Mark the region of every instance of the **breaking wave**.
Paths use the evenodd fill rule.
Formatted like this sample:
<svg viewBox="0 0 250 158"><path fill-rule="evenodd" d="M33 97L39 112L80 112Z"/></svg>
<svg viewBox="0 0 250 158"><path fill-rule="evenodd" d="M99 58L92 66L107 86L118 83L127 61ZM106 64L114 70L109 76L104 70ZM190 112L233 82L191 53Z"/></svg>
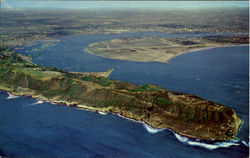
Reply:
<svg viewBox="0 0 250 158"><path fill-rule="evenodd" d="M201 143L198 139L197 141L191 140L188 137L182 136L176 133L170 129L169 130L173 132L178 141L182 142L183 143L188 145L197 146L211 150L213 150L219 148L224 147L224 148L232 146L238 146L241 144L238 144L239 140L233 140L226 142L216 142L211 144L202 142ZM125 117L120 114L116 114L116 115L120 117L131 121L136 122L142 123L145 129L151 134L155 134L164 130L167 130L164 128L160 129L154 128L148 125L142 121L140 121ZM103 115L107 115L107 113L106 112L98 111L99 114ZM244 141L241 142L248 147L249 147L249 142L248 144ZM85 109L79 108L76 109L83 110L93 112L93 111ZM112 113L114 114L116 113Z"/></svg>
<svg viewBox="0 0 250 158"><path fill-rule="evenodd" d="M39 100L36 102L31 104L31 105L35 105L45 103L41 100Z"/></svg>
<svg viewBox="0 0 250 158"><path fill-rule="evenodd" d="M197 146L202 147L207 149L212 150L222 147L229 147L235 145L235 146L239 146L238 142L237 144L238 140L234 140L227 142L218 142L211 144L201 142L197 141L193 141L189 140L189 138L182 136L176 133L174 133L175 137L181 142L188 145Z"/></svg>
<svg viewBox="0 0 250 158"><path fill-rule="evenodd" d="M9 97L8 95L7 99L14 99L20 97L18 96L12 95L9 91L8 93Z"/></svg>
<svg viewBox="0 0 250 158"><path fill-rule="evenodd" d="M98 111L99 114L103 115L107 115L107 113L106 112Z"/></svg>
<svg viewBox="0 0 250 158"><path fill-rule="evenodd" d="M154 134L162 131L166 129L162 128L164 129L157 129L150 126L144 123L143 124L143 125L148 132L152 134Z"/></svg>
<svg viewBox="0 0 250 158"><path fill-rule="evenodd" d="M249 141L247 144L247 142L243 140L242 142L245 146L249 147Z"/></svg>
<svg viewBox="0 0 250 158"><path fill-rule="evenodd" d="M145 122L135 120L130 118L125 117L120 114L113 113L113 114L125 119L128 120L135 122L143 123Z"/></svg>

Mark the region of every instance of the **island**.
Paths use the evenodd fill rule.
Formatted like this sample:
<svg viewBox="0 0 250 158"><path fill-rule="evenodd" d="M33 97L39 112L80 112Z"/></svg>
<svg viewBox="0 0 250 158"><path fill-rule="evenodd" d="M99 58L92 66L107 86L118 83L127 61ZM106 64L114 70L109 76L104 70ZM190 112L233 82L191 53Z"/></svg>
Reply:
<svg viewBox="0 0 250 158"><path fill-rule="evenodd" d="M217 36L191 37L174 37L166 38L154 36L136 37L131 38L115 39L110 40L97 42L90 44L86 49L85 47L85 52L99 56L115 59L132 61L143 62L154 62L152 61L166 63L172 58L184 53L196 50L215 47L224 46L229 46L237 44L248 44L249 40L248 35L232 35L228 36L218 35Z"/></svg>
<svg viewBox="0 0 250 158"><path fill-rule="evenodd" d="M0 54L0 89L9 92L14 95L25 96L29 96L50 102L95 111L106 112L111 112L138 121L142 121L151 126L158 129L165 128L170 129L184 136L196 139L210 141L222 141L235 139L242 121L237 115L235 111L229 107L206 100L194 95L187 94L180 92L174 92L158 86L148 84L144 85L136 85L126 82L115 80L107 78L114 69L110 69L106 72L93 72L83 73L64 71L56 68L37 65L31 62L31 58L11 51L1 47Z"/></svg>

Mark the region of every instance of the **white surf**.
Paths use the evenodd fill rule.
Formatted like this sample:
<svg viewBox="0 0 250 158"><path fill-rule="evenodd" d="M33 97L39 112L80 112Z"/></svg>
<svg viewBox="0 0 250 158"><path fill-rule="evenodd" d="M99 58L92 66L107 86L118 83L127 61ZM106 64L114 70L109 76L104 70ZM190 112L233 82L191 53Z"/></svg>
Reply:
<svg viewBox="0 0 250 158"><path fill-rule="evenodd" d="M103 115L107 115L107 113L106 112L98 111L99 114Z"/></svg>
<svg viewBox="0 0 250 158"><path fill-rule="evenodd" d="M12 95L12 94L8 92L9 97L8 95L7 99L14 99L20 97L18 96Z"/></svg>
<svg viewBox="0 0 250 158"><path fill-rule="evenodd" d="M32 105L36 105L44 103L42 100L38 100L37 102L30 104Z"/></svg>
<svg viewBox="0 0 250 158"><path fill-rule="evenodd" d="M238 146L239 144L237 143L235 143L239 141L235 140L227 142L218 142L211 144L201 142L197 141L190 141L189 138L182 136L176 133L174 133L175 137L181 142L185 144L196 146L202 147L207 149L212 150L222 147L229 147L234 145Z"/></svg>
<svg viewBox="0 0 250 158"><path fill-rule="evenodd" d="M151 134L154 134L162 131L166 129L160 129L154 128L144 123L143 124L143 125L147 131Z"/></svg>
<svg viewBox="0 0 250 158"><path fill-rule="evenodd" d="M245 146L249 147L249 141L247 144L247 142L243 140L242 142Z"/></svg>

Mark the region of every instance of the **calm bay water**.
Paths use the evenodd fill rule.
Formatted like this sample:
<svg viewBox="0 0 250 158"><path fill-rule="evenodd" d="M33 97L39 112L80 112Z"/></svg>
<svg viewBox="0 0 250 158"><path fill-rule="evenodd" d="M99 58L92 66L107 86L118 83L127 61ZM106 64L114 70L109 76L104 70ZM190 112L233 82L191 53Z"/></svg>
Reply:
<svg viewBox="0 0 250 158"><path fill-rule="evenodd" d="M184 92L197 95L205 99L211 100L226 105L235 109L238 115L245 121L238 135L239 139L238 146L233 146L226 148L219 148L214 150L210 150L196 146L187 145L179 142L171 131L162 131L155 134L149 133L142 124L128 120L120 118L114 115L110 114L104 116L94 112L89 112L70 107L49 104L45 103L32 105L36 100L26 97L22 97L14 99L6 99L8 95L5 93L0 93L0 152L9 156L19 156L24 157L28 156L43 157L111 157L184 157L219 157L247 157L249 149L241 141L249 142L248 98L249 80L248 74L249 68L249 55L248 46L227 47L205 50L184 54L173 59L167 64L154 62L140 63L108 59L88 54L83 51L84 47L93 42L115 38L121 38L148 35L152 35L152 33L143 33L141 34L97 35L79 36L70 36L62 38L60 43L47 49L32 55L35 63L72 71L104 71L109 68L114 67L115 71L111 74L110 78L131 82L137 84L143 84L147 83L156 84L171 90ZM28 50L36 46L27 47L22 51L23 55ZM154 35L161 36L170 36L158 33L154 33Z"/></svg>

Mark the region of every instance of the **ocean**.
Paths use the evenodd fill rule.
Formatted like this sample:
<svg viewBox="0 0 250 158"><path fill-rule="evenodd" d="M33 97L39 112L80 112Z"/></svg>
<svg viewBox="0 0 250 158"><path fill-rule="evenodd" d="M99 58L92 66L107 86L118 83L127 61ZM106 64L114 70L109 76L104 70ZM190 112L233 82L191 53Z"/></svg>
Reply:
<svg viewBox="0 0 250 158"><path fill-rule="evenodd" d="M145 63L109 59L89 54L83 51L90 43L103 40L107 40L115 38L121 38L143 36L161 36L165 37L174 36L185 36L183 35L170 35L148 32L150 33L132 33L101 35L88 35L70 36L62 37L57 45L35 53L30 53L25 51L38 47L39 43L25 47L20 53L32 55L32 61L37 64L56 67L64 70L84 72L97 71L105 71L109 68L114 68L114 70L109 78L131 82L135 84L145 84L147 83L159 85L170 90L194 94L217 103L223 104L235 109L240 118L245 120L238 134L238 139L230 142L207 144L182 137L167 129L161 130L157 130L141 123L119 117L110 113L103 114L81 110L74 107L70 107L52 104L33 99L29 97L18 97L10 96L5 92L0 92L0 153L12 157L126 157L177 157L183 158L196 157L232 158L248 157L249 147L249 108L248 104L249 100L249 46L234 46L209 49L184 54L170 60L168 64L153 62L143 62Z"/></svg>

